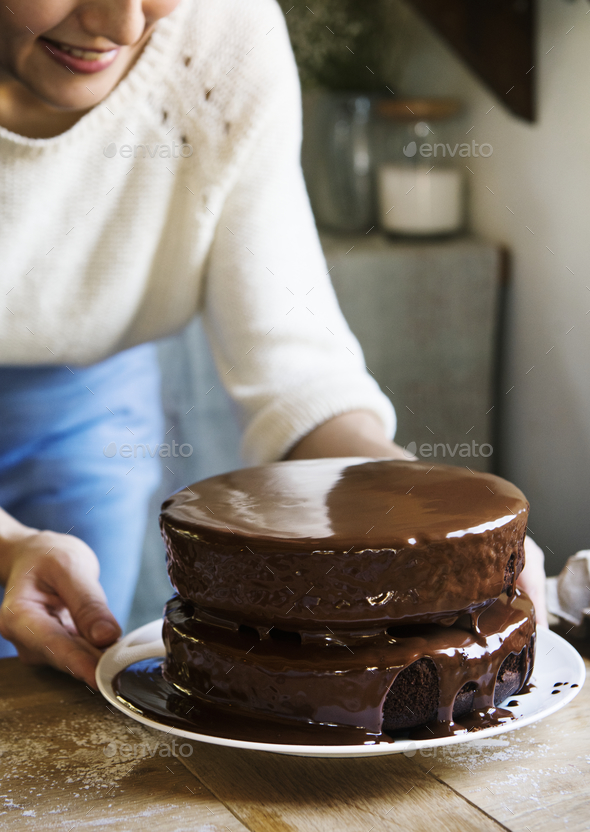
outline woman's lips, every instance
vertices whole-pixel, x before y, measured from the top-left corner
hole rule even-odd
[[[116,48],[108,51],[88,50],[55,42],[45,38],[40,38],[41,45],[49,56],[57,62],[75,72],[90,74],[99,72],[110,66],[119,54],[120,48]]]

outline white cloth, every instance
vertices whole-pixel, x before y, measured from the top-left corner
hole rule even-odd
[[[339,311],[311,213],[300,166],[301,112],[299,81],[282,13],[274,0],[182,0],[174,13],[160,22],[137,63],[114,91],[65,133],[50,139],[28,139],[0,127],[0,342],[0,364],[91,364],[120,350],[179,330],[196,312],[202,312],[220,377],[238,406],[244,430],[243,454],[248,462],[260,463],[280,458],[297,440],[330,417],[356,409],[372,410],[392,437],[395,429],[395,411],[365,369],[362,351]]]
[[[575,626],[580,626],[584,621],[586,617],[590,617],[590,550],[583,550],[570,557],[559,575],[547,579],[547,605],[550,613],[561,618]]]

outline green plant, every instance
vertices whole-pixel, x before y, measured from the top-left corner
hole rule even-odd
[[[291,0],[278,0],[285,14],[303,88],[327,88],[332,90],[375,91],[384,91],[395,83],[391,67],[391,53],[395,46],[391,23],[391,0]]]

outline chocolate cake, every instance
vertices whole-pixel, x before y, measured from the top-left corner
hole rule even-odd
[[[222,719],[263,721],[278,733],[292,727],[334,735],[347,731],[347,742],[381,741],[388,733],[412,730],[415,737],[447,734],[491,724],[511,716],[495,706],[520,690],[530,677],[534,655],[534,611],[528,596],[516,589],[516,580],[523,567],[528,502],[515,486],[497,477],[460,468],[399,461],[347,458],[274,463],[214,477],[181,490],[162,504],[161,527],[166,544],[170,579],[177,593],[166,605],[163,632],[167,655],[162,670],[164,680],[177,692]]]

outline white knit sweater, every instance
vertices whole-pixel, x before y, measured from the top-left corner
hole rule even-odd
[[[332,416],[362,407],[378,414],[390,436],[396,427],[393,408],[366,371],[361,349],[343,319],[332,290],[305,189],[300,165],[301,113],[299,81],[282,14],[275,0],[183,0],[171,16],[161,20],[137,63],[112,93],[65,133],[51,139],[29,139],[0,128],[0,364],[90,364],[125,348],[178,331],[197,313],[202,312],[219,374],[243,417],[245,460],[256,463],[280,458],[295,441]]]

